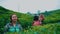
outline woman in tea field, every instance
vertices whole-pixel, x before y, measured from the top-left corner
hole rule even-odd
[[[21,24],[19,24],[18,18],[16,14],[12,14],[10,17],[10,23],[7,23],[4,28],[4,32],[19,32],[23,29],[22,28]]]

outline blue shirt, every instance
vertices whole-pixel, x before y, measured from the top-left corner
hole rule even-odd
[[[10,23],[9,23],[5,26],[4,30],[5,28],[5,32],[20,32],[22,29],[21,25],[17,23],[16,24],[15,26]]]

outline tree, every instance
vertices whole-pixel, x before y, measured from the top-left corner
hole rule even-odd
[[[40,10],[39,11],[38,9],[37,14],[40,15]]]
[[[47,10],[46,12],[45,10],[45,16],[48,16],[49,15]]]
[[[27,14],[31,15],[30,11],[29,13],[28,11]]]

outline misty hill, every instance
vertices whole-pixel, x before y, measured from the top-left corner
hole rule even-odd
[[[53,23],[58,22],[60,22],[60,9],[56,9],[58,10],[46,11],[44,12],[46,13],[42,13],[45,15],[45,22]]]

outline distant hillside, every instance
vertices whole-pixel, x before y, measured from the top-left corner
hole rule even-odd
[[[57,10],[47,11],[44,13],[43,13],[45,16],[45,22],[51,23],[60,22],[60,9]]]

